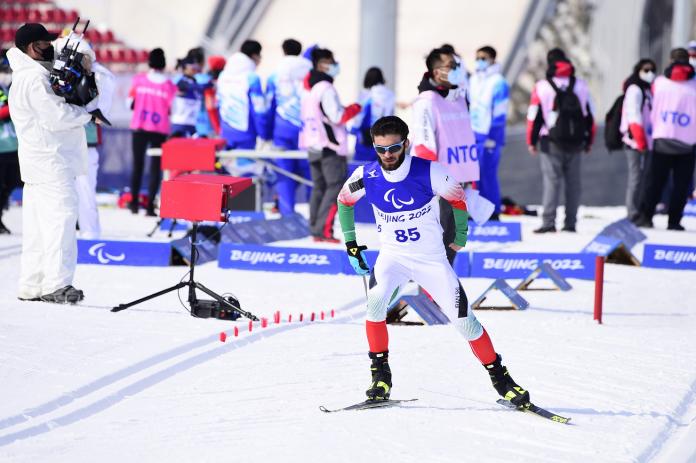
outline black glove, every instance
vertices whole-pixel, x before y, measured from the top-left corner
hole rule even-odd
[[[368,248],[365,245],[359,246],[355,240],[346,242],[347,251],[350,262],[356,273],[360,275],[365,275],[370,273],[370,269],[365,259],[364,251]]]

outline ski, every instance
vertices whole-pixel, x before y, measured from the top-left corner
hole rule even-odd
[[[498,399],[497,403],[506,407],[506,408],[513,409],[534,414],[540,417],[548,419],[552,421],[557,422],[563,424],[567,424],[572,419],[565,417],[561,416],[539,407],[531,403],[527,403],[527,404],[519,407],[507,400],[503,399]]]
[[[318,407],[322,412],[331,413],[342,411],[358,410],[362,410],[378,408],[386,408],[400,405],[402,403],[415,401],[419,399],[410,399],[400,400],[391,399],[387,400],[368,400],[345,407],[336,409],[327,409],[324,405]]]

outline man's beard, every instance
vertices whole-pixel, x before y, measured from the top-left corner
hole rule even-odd
[[[380,157],[378,155],[378,161],[383,170],[388,171],[392,171],[396,170],[401,166],[405,159],[405,152],[402,151],[400,157],[396,163],[392,166],[385,166],[385,165]]]

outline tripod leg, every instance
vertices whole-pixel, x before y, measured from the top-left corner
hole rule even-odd
[[[157,231],[161,224],[163,219],[160,218],[157,222],[155,226],[147,235],[147,237],[152,237],[156,231]],[[171,238],[171,235],[170,236]]]
[[[133,306],[173,291],[189,286],[190,282],[181,282],[176,285],[171,287],[149,295],[137,300],[124,304],[120,304],[117,306],[112,308],[110,312],[116,312],[121,311]]]
[[[195,287],[205,293],[219,302],[225,307],[236,312],[249,319],[255,321],[259,321],[258,317],[251,313],[243,310],[239,307],[234,306],[228,301],[221,296],[206,287],[200,283],[194,282]]]

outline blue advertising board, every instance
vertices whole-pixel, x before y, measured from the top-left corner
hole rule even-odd
[[[656,244],[646,244],[644,248],[643,261],[642,265],[646,267],[682,270],[696,270],[696,247],[679,246]]]
[[[477,225],[473,224],[470,228],[468,235],[468,241],[491,242],[516,242],[522,240],[521,231],[521,224],[518,222],[509,222],[489,221],[482,225]]]
[[[218,266],[222,268],[231,268],[247,270],[256,270],[278,272],[337,274],[344,272],[347,256],[345,251],[316,248],[291,248],[270,246],[248,245],[241,245],[229,243],[222,243],[219,248],[218,261]]]
[[[471,277],[478,278],[503,278],[507,279],[524,278],[542,262],[546,262],[564,278],[594,279],[594,268],[595,256],[587,253],[497,253],[478,252],[473,254],[471,266]]]
[[[171,249],[170,243],[160,242],[142,242],[95,240],[78,240],[78,264],[117,265],[140,266],[166,266],[170,265]]]

